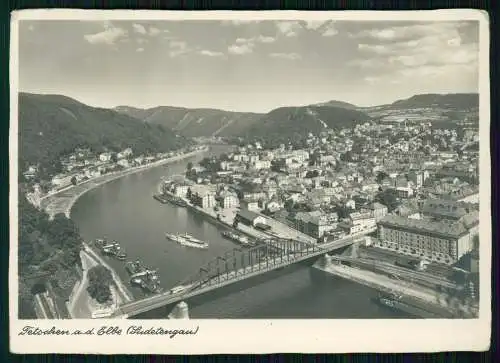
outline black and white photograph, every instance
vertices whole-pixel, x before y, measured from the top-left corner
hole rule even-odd
[[[278,324],[305,321],[314,336],[314,321],[330,324],[332,330],[345,324],[398,323],[434,323],[433,333],[439,335],[439,324],[480,324],[484,331],[469,331],[470,339],[489,336],[491,230],[490,213],[488,19],[482,12],[412,14],[407,12],[384,14],[273,12],[254,13],[212,12],[190,14],[153,12],[84,11],[68,12],[21,11],[13,18],[11,68],[11,184],[11,264],[10,269],[11,317],[29,336],[60,323],[70,327],[76,319],[92,326],[130,324],[126,334],[148,334],[146,328],[195,322],[205,337],[204,321],[227,321]],[[225,331],[228,336],[244,340],[249,332]],[[370,328],[372,336],[384,335]]]

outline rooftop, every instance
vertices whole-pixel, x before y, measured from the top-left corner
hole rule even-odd
[[[418,219],[413,219],[390,215],[386,215],[378,224],[389,226],[411,229],[435,234],[448,236],[456,238],[468,233],[463,224],[458,222],[450,223],[442,221],[443,222],[436,222]]]
[[[371,218],[371,216],[370,212],[363,212],[365,213],[359,212],[352,212],[354,213],[350,213],[349,216],[351,220],[355,220],[362,219]]]
[[[438,199],[429,199],[424,202],[424,205],[421,211],[425,214],[436,215],[441,215],[447,217],[452,217],[458,219],[466,214],[466,210],[463,208],[456,202],[452,200]]]
[[[238,214],[237,215],[245,219],[246,220],[252,221],[259,217],[260,215],[254,212],[250,211],[246,209],[242,209],[236,213]]]
[[[208,194],[213,194],[214,192],[214,188],[213,186],[197,184],[190,187],[193,194],[194,193],[195,193],[201,196],[204,196]]]
[[[227,197],[233,197],[237,198],[237,195],[233,192],[226,190],[225,190],[220,193],[220,197],[224,198]]]
[[[314,211],[310,212],[299,212],[295,215],[295,219],[297,220],[301,220],[306,223],[312,223],[318,225],[323,224],[328,222],[327,217],[328,216],[323,215],[322,212],[318,211]]]

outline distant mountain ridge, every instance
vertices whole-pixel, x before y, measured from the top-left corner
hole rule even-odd
[[[353,109],[354,105],[338,101],[331,101],[322,106],[318,105],[294,107],[283,107],[275,109],[265,114],[226,111],[214,109],[190,109],[178,107],[163,106],[147,109],[142,109],[125,106],[115,107],[115,111],[124,113],[139,119],[146,123],[159,124],[163,125],[186,136],[212,136],[256,138],[288,139],[292,134],[301,134],[306,135],[310,132],[316,134],[328,128],[349,126],[354,122],[365,121],[370,118],[364,113]],[[343,107],[334,106],[338,104]]]
[[[397,122],[405,119],[417,121],[423,121],[435,123],[445,123],[441,126],[447,125],[451,127],[461,121],[463,121],[467,118],[471,120],[477,119],[477,112],[479,108],[479,94],[475,93],[459,93],[455,94],[425,94],[415,95],[409,98],[398,100],[390,104],[370,107],[360,109],[373,118],[383,122]]]
[[[356,110],[361,111],[376,109],[403,108],[438,108],[455,109],[462,110],[479,107],[479,93],[451,93],[449,94],[418,94],[405,99],[396,100],[393,103],[374,106],[359,106],[343,101],[333,100],[312,105],[313,106],[330,106]]]
[[[285,138],[291,134],[299,133],[318,132],[326,127],[348,126],[354,122],[367,120],[373,117],[379,119],[381,115],[413,109],[422,108],[430,109],[429,113],[444,111],[452,119],[458,114],[454,111],[461,112],[468,109],[478,107],[479,101],[478,94],[470,93],[456,94],[426,94],[416,95],[406,99],[398,100],[390,104],[371,107],[362,107],[344,101],[332,100],[308,106],[290,107],[281,107],[264,114],[244,112],[236,112],[214,109],[190,109],[181,107],[163,106],[145,109],[121,106],[114,109],[119,112],[124,113],[148,123],[164,125],[185,136],[194,137],[198,136],[247,137],[254,135],[259,137],[279,133]],[[427,115],[422,114],[426,120]]]
[[[241,112],[236,112],[214,109],[203,108],[197,109],[191,109],[180,107],[166,106],[162,106],[146,109],[142,109],[125,106],[117,106],[114,110],[139,119],[146,123],[162,125],[187,137],[208,136],[231,136],[239,134],[245,129],[258,120],[262,115],[257,113]]]
[[[356,110],[360,109],[360,107],[355,105],[354,104],[342,101],[335,100],[331,100],[326,102],[310,105],[314,107],[319,107],[323,106],[328,107],[335,107],[349,109]]]
[[[404,99],[393,102],[390,106],[394,108],[419,108],[429,107],[452,108],[461,110],[479,107],[479,93],[457,93],[455,94],[425,94],[415,95],[407,99]]]

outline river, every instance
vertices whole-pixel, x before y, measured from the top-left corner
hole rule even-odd
[[[103,237],[119,241],[131,259],[139,258],[148,265],[158,269],[163,287],[169,289],[196,272],[200,266],[236,246],[231,242],[221,237],[219,229],[199,215],[191,213],[187,209],[157,202],[152,197],[162,176],[184,173],[188,162],[198,163],[207,153],[164,166],[147,170],[115,180],[90,191],[80,198],[74,206],[71,215],[85,241]],[[317,276],[309,266],[291,269],[256,285],[229,294],[190,308],[190,318],[400,318],[405,316],[377,305],[371,300],[378,292],[364,286],[330,276]],[[167,240],[163,234],[167,232],[186,232],[210,242],[210,249],[202,250],[185,248]],[[127,282],[128,276],[124,268],[124,263],[110,259],[109,263]],[[214,146],[209,153],[221,153],[227,150],[227,146]],[[133,293],[139,297],[143,293],[132,289]],[[165,316],[147,316],[157,318]]]

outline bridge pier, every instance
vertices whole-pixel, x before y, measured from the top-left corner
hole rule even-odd
[[[330,255],[326,254],[320,258],[320,265],[326,268],[332,265],[332,257]]]
[[[354,242],[351,247],[351,258],[358,258],[359,256],[359,244],[358,242]]]
[[[187,303],[183,301],[181,301],[173,308],[171,312],[168,316],[169,319],[189,319],[189,309]]]

